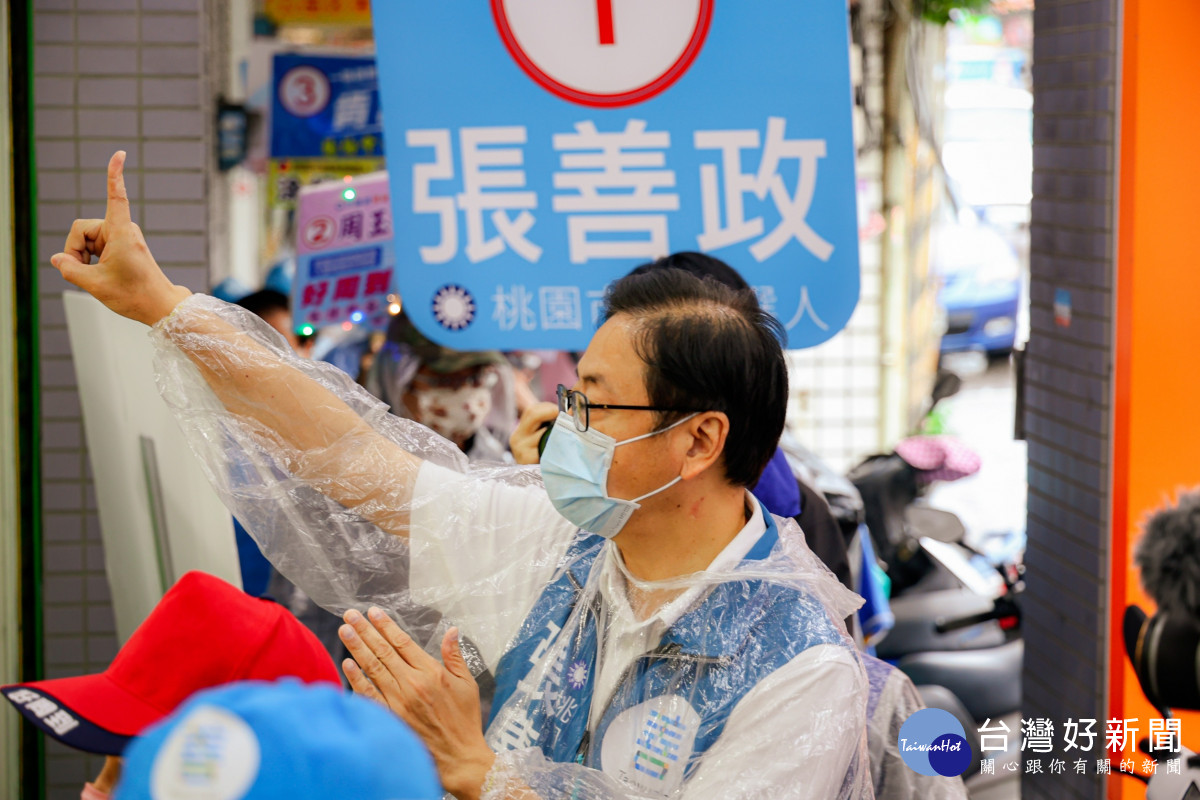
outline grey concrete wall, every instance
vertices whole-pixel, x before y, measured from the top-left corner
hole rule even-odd
[[[198,290],[207,287],[207,220],[205,167],[208,161],[210,117],[204,69],[204,32],[208,23],[201,0],[34,0],[35,133],[37,154],[43,470],[45,661],[48,678],[103,671],[118,649],[104,568],[104,556],[61,297],[68,286],[49,264],[75,218],[104,216],[106,161],[116,149],[128,150],[127,182],[135,221],[141,224],[151,247],[172,280]],[[101,761],[47,741],[48,799],[76,800],[83,782],[98,773]]]
[[[1022,797],[1033,799],[1103,798],[1103,778],[1096,775],[1095,759],[1102,754],[1106,698],[1107,577],[1110,493],[1110,444],[1116,169],[1115,148],[1119,50],[1118,0],[1038,0],[1034,14],[1034,164],[1031,245],[1031,326],[1025,394],[1029,461],[1029,497],[1023,718],[1050,718],[1061,751],[1061,726],[1067,719],[1096,718],[1101,740],[1089,755],[1087,774],[1040,775],[1025,777]],[[1069,291],[1072,309],[1069,328],[1055,323],[1054,302],[1058,290]]]

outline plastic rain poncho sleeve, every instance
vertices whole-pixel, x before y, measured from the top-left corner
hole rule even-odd
[[[217,492],[279,572],[304,591],[315,603],[337,614],[373,603],[390,612],[430,651],[436,653],[441,634],[450,624],[430,609],[453,608],[465,598],[505,594],[505,569],[497,569],[472,582],[447,583],[426,589],[418,602],[409,590],[409,515],[440,498],[412,499],[412,489],[422,462],[443,466],[456,478],[467,472],[467,458],[449,442],[416,422],[391,415],[385,406],[333,366],[296,357],[279,334],[246,310],[204,295],[192,295],[152,329],[158,387]],[[541,490],[536,468],[478,469],[471,475],[514,497]],[[518,515],[488,531],[488,541],[508,541],[514,555],[537,556],[519,547],[528,537]],[[464,633],[499,625],[515,629],[519,620],[461,620]],[[446,522],[470,520],[471,505],[445,509]],[[527,577],[532,568],[521,567],[516,577]]]
[[[963,780],[958,777],[930,776],[921,775],[905,764],[899,748],[900,729],[910,716],[926,706],[916,688],[907,675],[892,665],[869,656],[863,656],[869,683],[868,716],[868,745],[876,800],[966,800],[967,793]]]
[[[535,468],[472,468],[450,443],[412,421],[399,419],[337,369],[294,357],[277,334],[245,311],[205,296],[192,296],[152,329],[159,387],[216,489],[279,571],[331,612],[373,603],[389,611],[433,653],[444,627],[458,624],[496,675],[497,690],[486,737],[499,756],[484,785],[486,797],[595,798],[739,798],[764,797],[869,798],[873,794],[866,750],[866,677],[841,622],[859,603],[812,554],[793,521],[771,519],[752,551],[732,564],[662,583],[642,584],[626,575],[628,598],[611,595],[614,544],[573,528],[552,510]],[[617,606],[639,607],[639,618],[620,630],[645,637],[644,646],[625,651],[615,646]],[[612,691],[597,692],[597,671],[615,669]],[[680,607],[668,618],[633,597]],[[431,607],[444,616],[437,629],[420,630]]]

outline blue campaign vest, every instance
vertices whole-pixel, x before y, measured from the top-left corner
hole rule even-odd
[[[535,662],[552,646],[565,628],[606,540],[590,534],[577,540],[568,551],[565,570],[543,590],[496,669],[497,687],[489,725],[519,687],[542,698],[530,701],[528,724],[536,734],[531,743],[553,762],[578,762],[600,770],[601,746],[609,726],[622,712],[652,698],[676,694],[688,701],[701,718],[684,776],[721,734],[732,709],[758,682],[808,648],[821,644],[848,646],[818,599],[799,589],[763,580],[732,581],[716,585],[698,607],[685,614],[666,631],[658,647],[631,663],[596,727],[594,743],[588,734],[598,643],[598,608],[579,608],[582,618],[568,642],[556,686],[523,686]],[[767,529],[744,560],[765,560],[778,540],[778,526],[764,507]],[[658,755],[676,762],[678,756],[669,751]],[[603,601],[597,592],[595,606]]]

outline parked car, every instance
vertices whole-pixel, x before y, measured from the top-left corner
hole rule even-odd
[[[1012,350],[1017,330],[1023,280],[1021,262],[1009,242],[991,226],[972,219],[941,223],[933,230],[932,249],[932,269],[941,282],[938,299],[945,311],[947,328],[941,342],[941,353],[982,352],[990,356],[1004,354]]]
[[[1019,226],[1028,224],[1032,184],[1032,94],[1024,89],[966,80],[947,86],[944,98],[944,129],[942,133],[942,161],[951,190],[961,205],[971,209],[982,219],[1000,225]]]

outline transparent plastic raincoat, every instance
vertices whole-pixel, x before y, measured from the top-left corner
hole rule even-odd
[[[399,419],[335,368],[294,358],[275,332],[239,308],[196,294],[153,328],[158,385],[221,496],[280,571],[331,612],[375,604],[387,610],[432,654],[449,624],[459,626],[477,668],[490,667],[498,682],[486,739],[499,756],[483,787],[484,797],[601,798],[870,798],[873,790],[866,751],[866,677],[841,621],[860,603],[811,553],[794,521],[773,519],[747,494],[747,525],[706,571],[666,582],[642,583],[627,572],[614,543],[575,528],[553,510],[536,467],[473,468],[450,443],[410,420]]]
[[[961,778],[921,775],[905,764],[899,745],[899,736],[902,725],[913,714],[926,706],[912,681],[900,670],[888,663],[870,656],[862,656],[870,685],[868,700],[868,741],[876,800],[967,800],[968,794]]]

